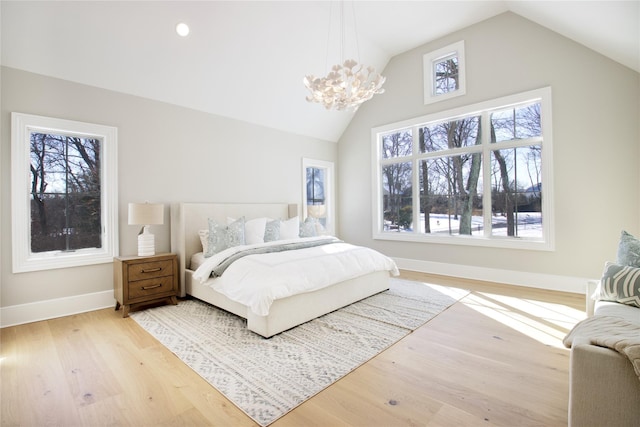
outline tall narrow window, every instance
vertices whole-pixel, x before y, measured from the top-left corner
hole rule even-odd
[[[30,271],[106,262],[110,262],[117,253],[117,205],[115,175],[116,145],[116,128],[29,115],[13,113],[12,145],[13,153],[12,190],[14,272]]]
[[[303,159],[303,179],[304,185],[303,194],[304,218],[309,217],[316,218],[324,228],[328,234],[334,234],[334,228],[333,220],[334,216],[333,195],[333,163],[323,161],[308,159]]]
[[[464,95],[466,91],[465,64],[464,53],[464,40],[429,53],[423,56],[424,82],[424,103],[429,104],[453,97]]]

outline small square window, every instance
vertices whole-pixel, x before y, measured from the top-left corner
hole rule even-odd
[[[465,83],[464,54],[464,42],[461,41],[424,55],[423,59],[424,71],[424,103],[428,104],[458,96],[464,95],[466,91]]]

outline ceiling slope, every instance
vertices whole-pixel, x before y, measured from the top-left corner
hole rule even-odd
[[[327,111],[319,105],[307,103],[302,79],[305,74],[323,75],[339,58],[336,5],[326,1],[228,1],[164,2],[1,1],[2,65],[174,104],[322,140],[338,141],[354,113]],[[350,13],[355,10],[356,26],[346,30],[346,56],[354,56],[357,29],[357,49],[361,61],[382,70],[393,56],[503,12],[511,11],[563,35],[640,72],[640,1],[357,1],[346,5],[347,22],[351,22]],[[178,37],[173,29],[181,20],[189,25],[192,31],[187,38]]]

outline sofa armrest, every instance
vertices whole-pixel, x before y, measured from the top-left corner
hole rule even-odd
[[[592,299],[593,294],[594,294],[599,282],[598,280],[588,280],[586,286],[586,294],[585,298],[586,302],[586,313],[588,317],[593,316],[595,307],[595,300]]]
[[[613,350],[588,344],[585,340],[575,340],[572,346],[570,361],[569,412],[569,426],[573,427],[592,426],[637,426],[640,419],[640,380],[635,373],[630,361],[624,356]]]

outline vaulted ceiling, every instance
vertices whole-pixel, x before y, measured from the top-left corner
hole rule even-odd
[[[62,1],[1,1],[2,65],[165,102],[294,133],[337,142],[354,113],[327,111],[319,105],[307,103],[302,78],[307,74],[324,75],[333,63],[339,62],[339,5],[328,1],[175,1],[104,2]],[[507,11],[511,11],[574,40],[640,73],[640,1],[357,1],[345,3],[345,57],[354,56],[357,50],[361,62],[372,65],[380,72],[392,57],[449,33]],[[187,37],[179,37],[174,30],[178,22],[186,22],[192,30]]]

